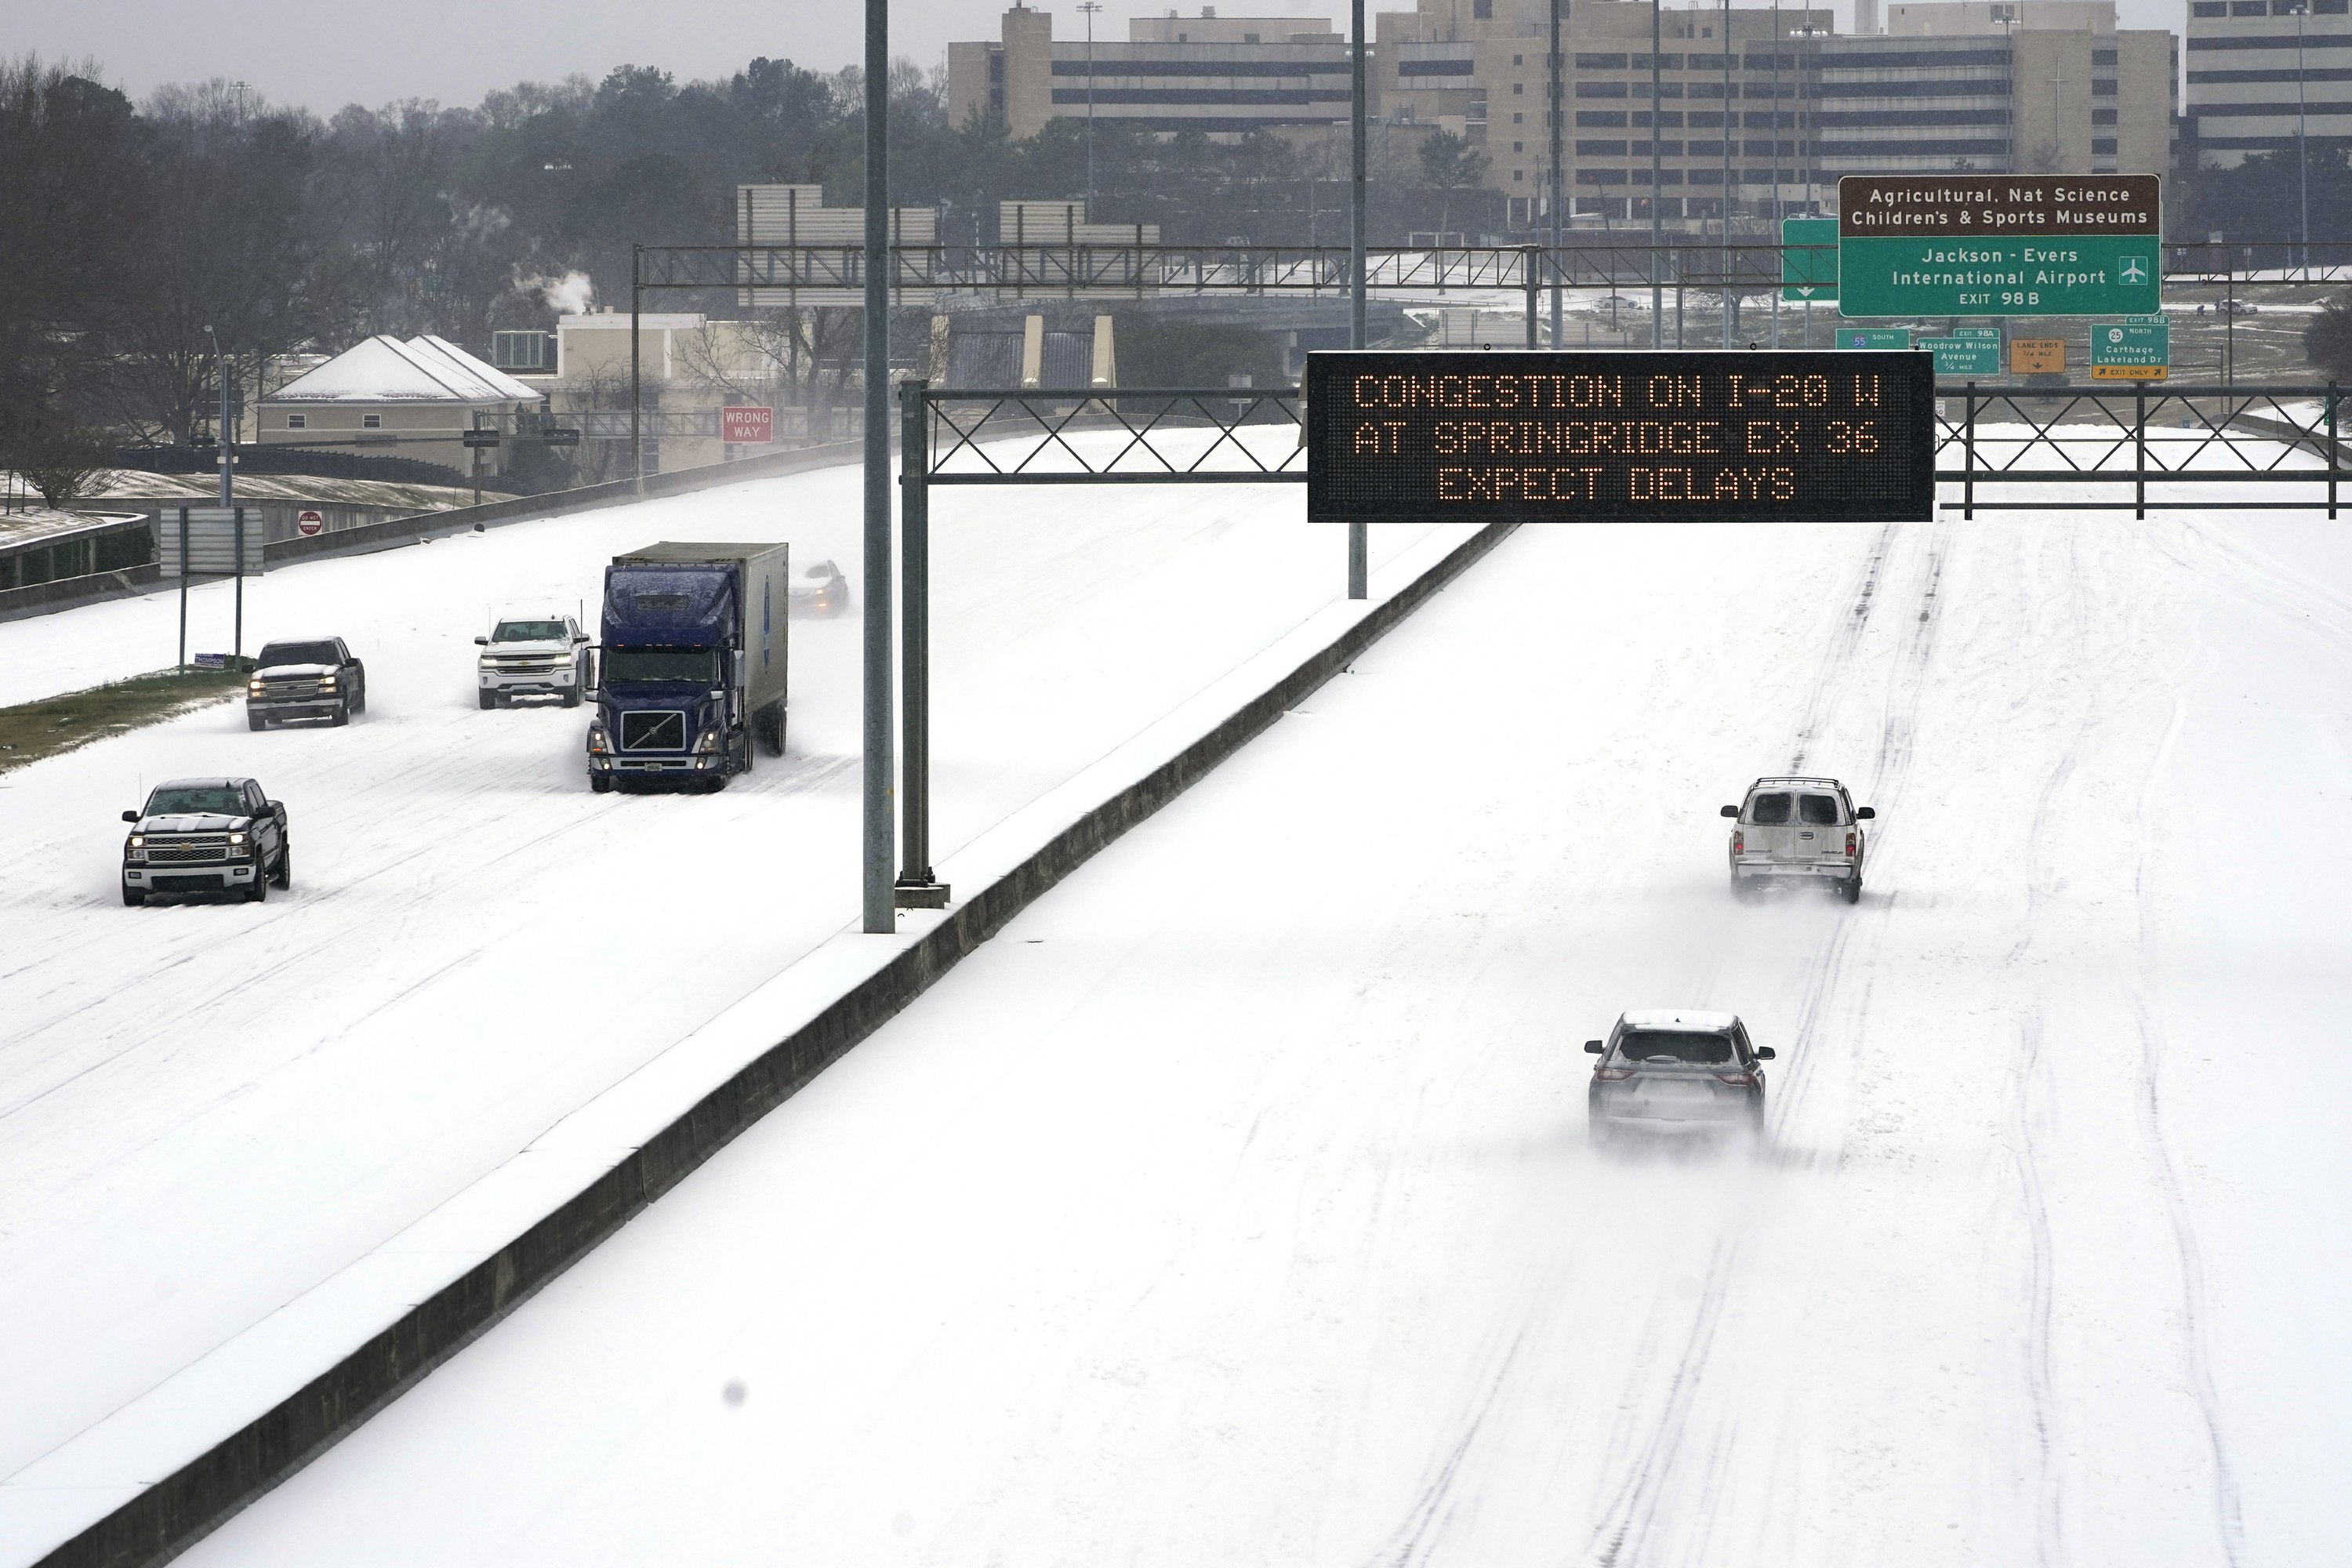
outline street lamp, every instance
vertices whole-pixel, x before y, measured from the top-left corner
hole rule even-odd
[[[1559,253],[1563,242],[1563,103],[1562,11],[1569,0],[1549,0],[1549,45],[1548,80],[1548,124],[1549,240],[1552,252],[1552,282],[1549,300],[1550,347],[1560,348],[1563,327],[1563,305]]]
[[[230,428],[231,401],[228,368],[215,329],[211,324],[203,328],[212,345],[213,357],[219,393],[219,409],[216,426],[216,442],[218,452],[218,500],[225,509],[233,505],[232,432]]]
[[[1650,112],[1651,117],[1650,246],[1649,269],[1652,277],[1651,323],[1651,348],[1663,349],[1663,289],[1660,272],[1662,242],[1660,192],[1662,177],[1661,138],[1661,0],[1653,0]],[[1681,290],[1677,283],[1678,321]]]
[[[2308,247],[2309,239],[2307,165],[2307,145],[2305,136],[2305,17],[2309,8],[2307,0],[2302,0],[2294,10],[2296,25],[2298,106],[2297,130],[2300,233],[2303,264],[2307,275],[2309,265]]]
[[[1092,205],[1095,194],[1094,132],[1095,101],[1095,68],[1093,50],[1094,16],[1104,8],[1098,0],[1082,0],[1076,8],[1086,16],[1087,106],[1086,142],[1087,161],[1087,186],[1089,217],[1094,216]]]

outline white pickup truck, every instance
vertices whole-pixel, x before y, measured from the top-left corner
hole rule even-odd
[[[1766,884],[1796,880],[1828,881],[1849,904],[1860,900],[1868,837],[1862,824],[1875,818],[1873,807],[1853,807],[1847,788],[1834,778],[1806,776],[1761,777],[1750,785],[1742,805],[1723,805],[1721,815],[1737,822],[1729,839],[1729,872],[1733,894],[1744,897]]]
[[[590,684],[588,646],[590,640],[574,617],[558,613],[541,616],[500,618],[489,635],[473,639],[484,650],[477,657],[479,707],[485,710],[506,705],[518,697],[556,697],[564,708],[577,707]]]

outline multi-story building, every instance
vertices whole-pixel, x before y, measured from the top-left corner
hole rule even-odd
[[[1801,5],[1665,10],[1659,20],[1658,99],[1652,105],[1651,6],[1643,0],[1579,0],[1568,12],[1563,36],[1564,188],[1577,212],[1618,216],[1649,213],[1653,128],[1658,134],[1660,213],[1673,220],[1710,218],[1723,212],[1727,184],[1739,207],[1769,211],[1777,189],[1782,209],[1802,211],[1811,200],[1803,94],[1809,47],[1831,30],[1832,12]],[[1549,176],[1547,124],[1549,0],[1420,0],[1414,12],[1380,14],[1375,36],[1380,53],[1374,110],[1386,121],[1429,126],[1464,137],[1486,153],[1487,185],[1509,197],[1511,220],[1525,224],[1544,212]]]
[[[1851,173],[1962,170],[2065,173],[2162,173],[2169,167],[2172,128],[2179,100],[2177,39],[2160,29],[2118,29],[2111,0],[1935,0],[1889,6],[1886,35],[1821,39],[1810,88],[1815,130],[1814,162],[1824,182]]]
[[[998,119],[1014,138],[1031,137],[1057,117],[1123,121],[1165,134],[1193,129],[1224,140],[1258,131],[1324,128],[1349,116],[1351,67],[1346,44],[1325,19],[1314,17],[1219,17],[1212,5],[1194,17],[1135,18],[1127,42],[1055,39],[1050,12],[1017,5],[1003,14],[999,41],[950,44],[948,100],[951,124]]]
[[[2352,147],[2352,97],[2342,86],[2352,75],[2352,11],[2346,0],[2189,0],[2187,43],[2186,101],[2181,132],[2181,162],[2203,167],[2234,168],[2253,152],[2294,153],[2300,137],[2305,149]]]
[[[1661,12],[1654,105],[1648,0],[1574,0],[1563,17],[1563,185],[1573,215],[1621,219],[1649,216],[1654,132],[1659,213],[1675,223],[1826,209],[1839,174],[1874,171],[2160,172],[2168,168],[2179,79],[2177,39],[2162,30],[2117,29],[2114,0],[1906,0],[1859,12],[1867,32],[1836,36],[1825,5],[1684,5]],[[1328,129],[1348,112],[1348,47],[1320,23],[1291,19],[1172,16],[1134,23],[1128,46],[1096,45],[1095,74],[1088,78],[1084,45],[1055,42],[1047,13],[1019,7],[1004,14],[1002,42],[950,46],[950,103],[959,119],[999,114],[1014,136],[1033,134],[1055,116],[1083,114],[1090,79],[1097,118],[1115,114],[1164,132],[1191,127]],[[1485,157],[1484,184],[1505,196],[1513,226],[1539,222],[1549,189],[1548,46],[1551,0],[1414,0],[1413,10],[1379,13],[1369,82],[1375,145],[1395,168],[1437,131],[1461,137]],[[2298,5],[2352,5],[2352,0],[2192,0],[2192,10]],[[2252,25],[2293,42],[2294,21],[2282,15]],[[2352,132],[2352,102],[2345,103],[2338,133]],[[2352,47],[2352,28],[2336,22],[2343,47]]]

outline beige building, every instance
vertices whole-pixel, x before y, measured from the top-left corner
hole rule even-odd
[[[1345,42],[1324,18],[1221,16],[1209,5],[1199,14],[1132,19],[1128,40],[1055,39],[1051,12],[1017,5],[1003,14],[998,40],[950,44],[948,100],[950,122],[958,126],[995,120],[1015,139],[1032,137],[1055,118],[1121,121],[1166,135],[1194,129],[1225,141],[1254,132],[1322,131],[1349,116],[1351,66]]]
[[[256,437],[260,445],[292,445],[425,460],[469,472],[475,451],[464,445],[463,433],[469,428],[513,429],[516,416],[540,407],[540,391],[439,338],[428,335],[403,341],[386,335],[368,339],[268,393],[258,401]],[[482,451],[483,472],[500,472],[505,451],[501,447]]]
[[[2168,168],[2177,81],[2175,39],[2163,30],[2118,30],[2111,0],[1951,0],[1890,6],[1885,34],[1833,36],[1828,8],[1685,6],[1662,13],[1657,103],[1651,104],[1650,6],[1640,0],[1581,0],[1570,11],[1563,48],[1563,184],[1577,214],[1627,220],[1648,217],[1653,129],[1657,134],[1659,210],[1670,222],[1708,221],[1729,209],[1751,216],[1828,209],[1843,173],[1942,171],[2162,172]],[[1488,157],[1486,184],[1507,197],[1513,225],[1538,221],[1549,177],[1546,113],[1548,0],[1418,0],[1416,10],[1379,15],[1373,110],[1391,136],[1421,125],[1463,136]]]

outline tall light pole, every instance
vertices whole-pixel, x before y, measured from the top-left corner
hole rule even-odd
[[[1734,294],[1730,281],[1728,233],[1733,198],[1733,170],[1731,152],[1738,115],[1732,106],[1730,0],[1721,0],[1720,14],[1723,96],[1722,174],[1718,271],[1722,278],[1721,309],[1724,349],[1734,347],[1733,328]]]
[[[1651,303],[1651,346],[1654,350],[1663,348],[1662,233],[1660,195],[1662,174],[1661,141],[1663,117],[1661,110],[1661,0],[1652,0],[1651,98],[1651,178],[1649,185]]]
[[[896,846],[892,734],[892,529],[888,364],[890,254],[887,200],[887,0],[866,0],[863,337],[864,397],[863,466],[864,574],[862,859],[863,931],[884,935],[895,930],[892,862]]]
[[[1351,108],[1350,129],[1351,164],[1350,255],[1350,348],[1367,347],[1367,188],[1366,184],[1367,115],[1366,13],[1364,0],[1351,0]],[[1363,600],[1369,596],[1369,545],[1367,525],[1358,521],[1348,523],[1348,597]]]
[[[1089,217],[1095,216],[1092,205],[1095,194],[1094,129],[1095,105],[1095,68],[1093,50],[1094,16],[1104,8],[1098,0],[1082,0],[1076,8],[1086,16],[1087,106],[1086,140],[1087,163],[1087,190]]]
[[[1563,97],[1562,14],[1570,0],[1551,0],[1549,6],[1549,46],[1548,80],[1549,242],[1553,252],[1549,312],[1549,343],[1556,351],[1561,344],[1563,327],[1563,301],[1558,253],[1563,243],[1564,142],[1562,102]]]
[[[1772,61],[1770,78],[1769,174],[1771,184],[1771,239],[1776,246],[1782,237],[1781,180],[1780,154],[1781,104],[1779,89],[1780,83],[1780,53],[1784,40],[1781,27],[1780,0],[1772,0]],[[1770,292],[1771,346],[1777,351],[1780,346],[1779,317],[1782,290],[1776,286]]]
[[[218,390],[218,410],[216,430],[218,456],[218,504],[225,508],[233,506],[233,467],[232,457],[233,433],[230,427],[232,414],[229,370],[214,326],[206,325],[204,330],[211,343]]]
[[[2309,8],[2308,0],[2304,0],[2294,9],[2296,26],[2298,104],[2297,128],[2300,231],[2303,265],[2307,273],[2309,266],[2308,247],[2309,237],[2307,164],[2307,146],[2305,137],[2305,78],[2304,47],[2305,16]]]

